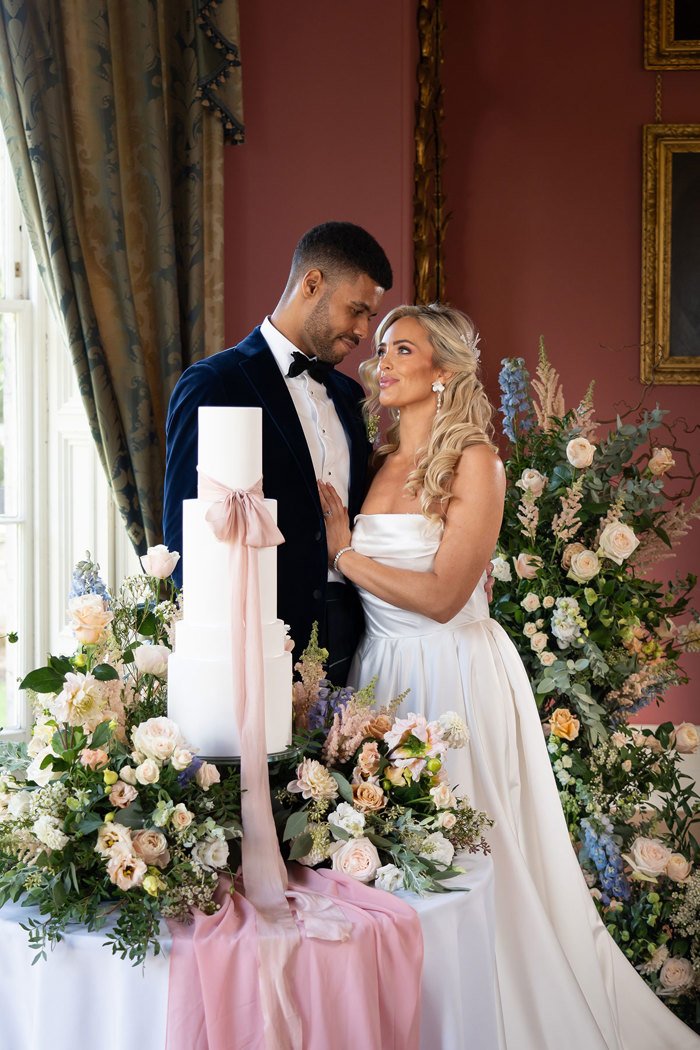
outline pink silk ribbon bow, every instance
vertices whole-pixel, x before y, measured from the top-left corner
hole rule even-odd
[[[302,1033],[300,1015],[291,995],[289,969],[301,937],[287,895],[287,873],[279,847],[270,799],[264,719],[264,676],[257,548],[280,545],[285,540],[264,505],[261,479],[250,490],[233,490],[200,473],[198,493],[200,499],[213,501],[205,516],[218,539],[229,544],[231,574],[231,616],[234,711],[241,737],[242,874],[246,897],[255,909],[258,935],[258,972],[266,1045],[271,1050],[302,1050]],[[297,892],[289,894],[309,936],[335,940],[347,940],[351,925],[337,906],[319,894],[308,894],[306,900]]]

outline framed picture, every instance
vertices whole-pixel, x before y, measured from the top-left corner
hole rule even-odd
[[[641,378],[644,383],[667,384],[700,384],[700,125],[675,125],[653,124],[644,126],[643,164]]]
[[[700,3],[696,0],[645,0],[644,13],[644,68],[655,70],[680,69],[700,69]]]

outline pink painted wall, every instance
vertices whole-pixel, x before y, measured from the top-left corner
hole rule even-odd
[[[465,4],[462,0],[443,0],[446,25],[444,74],[447,151],[447,197],[453,213],[446,244],[449,299],[470,313],[481,330],[490,396],[498,401],[497,376],[501,357],[522,356],[533,372],[540,333],[562,378],[569,405],[578,400],[593,377],[599,418],[612,418],[621,401],[636,405],[641,395],[639,374],[641,239],[641,125],[654,121],[655,74],[642,68],[642,3],[638,0],[593,0],[584,6],[534,0],[522,5],[504,0]],[[663,73],[663,121],[700,123],[700,71]],[[700,653],[687,656],[685,666],[695,683],[670,691],[661,718],[700,720]],[[685,417],[692,426],[700,423],[700,387],[664,386],[652,392],[649,402],[670,409],[670,419]],[[658,564],[658,578],[700,570],[700,522],[673,559]],[[695,468],[700,470],[700,428],[680,443],[693,450]],[[659,709],[648,708],[638,716],[641,721],[658,721]]]
[[[448,208],[452,211],[447,245],[449,299],[472,314],[481,329],[489,392],[496,402],[498,365],[503,356],[523,356],[533,369],[540,332],[562,376],[568,398],[575,401],[595,376],[600,416],[610,417],[619,398],[635,404],[639,397],[638,360],[640,293],[641,125],[654,119],[655,77],[641,67],[642,7],[640,0],[593,1],[585,7],[534,0],[527,4],[493,0],[483,4],[444,0]],[[226,150],[226,339],[231,345],[253,328],[274,306],[286,278],[292,248],[305,228],[328,219],[348,219],[368,227],[384,246],[395,268],[395,288],[386,299],[387,307],[412,298],[411,219],[415,53],[414,0],[339,0],[292,5],[282,0],[240,4],[247,144]],[[664,73],[664,120],[700,123],[700,73]],[[661,387],[653,399],[694,423],[698,419],[699,388]],[[696,685],[673,691],[662,717],[699,720]],[[699,527],[676,559],[659,566],[664,574],[697,569]],[[351,374],[369,350],[365,345],[343,368]],[[700,433],[686,439],[700,466]],[[690,656],[686,668],[699,680],[700,656]]]

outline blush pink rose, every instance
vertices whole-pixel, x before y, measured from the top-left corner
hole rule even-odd
[[[141,556],[141,562],[145,572],[150,576],[160,579],[164,579],[171,575],[180,557],[179,552],[170,552],[167,546],[160,544],[149,548],[146,555]]]
[[[670,450],[665,448],[656,448],[651,456],[647,465],[651,473],[656,476],[661,476],[672,467],[675,465],[675,461]]]
[[[668,860],[665,871],[667,876],[673,881],[678,882],[683,882],[689,877],[692,870],[692,863],[679,853],[672,853]]]
[[[163,869],[170,863],[170,855],[167,840],[164,834],[154,829],[142,829],[132,833],[132,849],[135,856],[141,859],[148,865],[153,865]]]
[[[543,566],[543,559],[539,556],[522,552],[517,558],[513,557],[513,562],[516,574],[521,579],[534,579],[537,575],[538,570]]]
[[[200,788],[205,791],[214,784],[220,782],[220,773],[216,766],[211,763],[206,762],[202,762],[195,775],[195,781]]]
[[[100,748],[95,749],[83,748],[80,752],[80,764],[93,770],[97,770],[108,764],[109,758],[106,752]]]
[[[368,883],[374,879],[381,862],[375,846],[365,837],[358,837],[347,841],[337,848],[332,856],[332,868],[361,882]]]
[[[700,745],[700,737],[696,728],[692,723],[684,722],[676,726],[671,736],[671,742],[676,751],[682,754],[691,754],[695,753]]]

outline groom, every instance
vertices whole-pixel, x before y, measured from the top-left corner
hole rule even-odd
[[[238,345],[192,365],[183,373],[171,397],[168,413],[163,527],[165,542],[171,550],[182,551],[182,501],[197,495],[197,411],[200,406],[261,406],[263,423],[263,484],[265,497],[278,500],[278,525],[286,540],[278,549],[278,615],[290,626],[296,661],[308,641],[313,621],[319,622],[319,643],[329,649],[328,679],[343,685],[363,626],[357,593],[341,574],[328,569],[324,518],[318,494],[317,477],[332,483],[347,506],[351,522],[364,500],[370,447],[360,410],[363,391],[359,384],[334,368],[366,337],[385,291],[392,287],[392,269],[382,247],[361,227],[345,222],[327,222],[306,232],[296,247],[287,284],[274,312]]]

